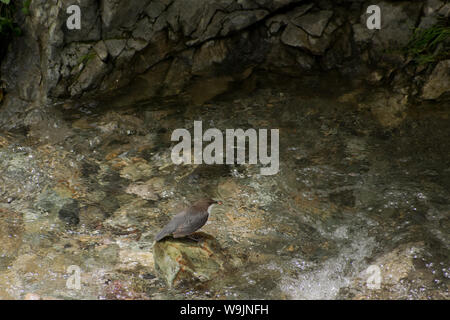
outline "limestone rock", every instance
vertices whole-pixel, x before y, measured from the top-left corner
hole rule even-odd
[[[332,32],[335,28],[329,25],[324,29],[326,30],[312,29],[312,33],[316,33],[317,34],[319,30],[321,35],[320,37],[313,36],[304,31],[302,28],[298,27],[292,23],[289,23],[283,32],[281,36],[281,41],[289,46],[301,48],[307,50],[315,55],[323,55],[328,48],[330,44],[332,38],[331,36]]]
[[[295,8],[290,12],[288,13],[291,19],[291,23],[292,21],[295,25],[297,20],[298,19],[306,13],[312,8],[314,7],[314,4],[310,3],[311,4],[306,4],[299,6]]]
[[[293,23],[304,30],[309,34],[313,36],[320,37],[323,33],[327,25],[329,20],[333,15],[333,11],[324,10],[314,13],[310,13],[292,20]]]
[[[296,26],[292,24],[288,24],[281,37],[281,41],[285,44],[289,45],[290,46],[302,48],[308,48],[309,44],[308,43],[308,36],[306,32]]]
[[[102,61],[105,61],[107,59],[108,55],[108,50],[104,42],[105,41],[99,41],[94,47],[94,49],[96,53]]]
[[[265,10],[252,10],[250,11],[239,11],[235,12],[227,17],[224,23],[221,31],[221,35],[224,36],[228,35],[231,32],[243,29],[256,22],[261,20],[270,13]]]
[[[372,37],[373,37],[374,33],[373,31],[368,29],[367,27],[362,24],[355,24],[352,26],[353,30],[354,38],[355,42],[360,43],[368,42]]]
[[[439,15],[440,15],[447,18],[450,16],[450,4],[448,3],[444,5],[439,11]]]
[[[427,99],[437,99],[445,93],[450,92],[450,60],[445,60],[439,62],[434,69],[432,73],[423,87],[422,98]]]
[[[439,0],[426,0],[423,9],[424,14],[427,16],[432,15],[439,11],[444,5],[444,2]]]
[[[145,12],[150,18],[155,19],[159,16],[161,15],[161,14],[164,10],[166,6],[165,1],[151,1],[148,5],[145,10]]]
[[[5,86],[0,118],[0,125],[11,127],[21,121],[23,112],[31,106],[43,109],[57,98],[80,97],[88,93],[101,98],[107,92],[117,93],[122,89],[137,97],[136,101],[153,97],[184,94],[193,85],[195,89],[199,77],[219,79],[220,92],[229,88],[228,77],[234,82],[239,81],[239,75],[264,63],[275,67],[273,71],[293,73],[310,69],[315,63],[306,53],[325,57],[317,65],[324,69],[338,68],[361,69],[356,63],[387,64],[385,69],[398,68],[405,58],[395,50],[407,45],[416,26],[425,27],[434,24],[437,18],[448,16],[450,6],[443,0],[411,1],[383,1],[379,3],[382,11],[381,30],[368,30],[366,26],[367,15],[360,0],[339,2],[323,1],[307,3],[297,0],[210,0],[132,0],[128,1],[106,0],[92,4],[90,0],[78,0],[82,13],[82,30],[68,30],[65,25],[67,14],[64,10],[72,3],[68,0],[56,1],[33,0],[30,5],[30,14],[26,17],[17,14],[24,35],[13,39],[1,65],[1,79]],[[427,92],[435,85],[429,84],[422,98],[436,96]],[[354,62],[349,55],[358,55],[364,57],[358,62]]]
[[[124,39],[107,39],[109,40],[105,40],[104,42],[107,48],[109,54],[114,58],[115,58],[120,55],[125,48],[126,44],[126,40]]]
[[[70,93],[74,96],[81,94],[85,90],[96,86],[106,73],[108,68],[108,67],[100,58],[100,57],[93,53],[92,59],[90,55],[86,58],[89,59],[86,66],[83,70],[77,80],[70,88]]]
[[[131,29],[136,21],[139,15],[150,2],[151,1],[145,0],[116,1],[114,0],[106,0],[102,1],[101,12],[101,19],[103,23],[102,30],[103,34],[103,38],[109,38],[120,37],[122,33],[122,30]]]
[[[218,41],[212,40],[205,43],[195,54],[193,58],[192,72],[196,75],[205,75],[205,71],[206,72],[214,67],[214,65],[221,63],[225,60],[229,52],[225,41],[222,40]]]
[[[379,4],[379,5],[383,13],[381,21],[381,30],[370,30],[374,35],[372,40],[373,48],[373,53],[378,57],[384,57],[387,48],[392,50],[402,48],[409,42],[421,12],[422,4],[418,2],[402,1],[393,3],[384,1]],[[365,26],[367,15],[363,14],[361,17],[361,25]],[[400,55],[396,55],[395,59],[399,59]],[[387,56],[394,56],[393,53]]]

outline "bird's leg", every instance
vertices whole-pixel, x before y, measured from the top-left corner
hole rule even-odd
[[[198,242],[202,239],[199,239],[192,235],[189,235],[185,237],[196,242]]]

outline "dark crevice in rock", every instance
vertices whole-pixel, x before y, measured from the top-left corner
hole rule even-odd
[[[32,14],[27,19],[25,34],[32,50],[15,58],[12,51],[4,61],[3,69],[6,86],[5,93],[25,103],[40,107],[61,99],[74,98],[95,98],[120,92],[139,78],[154,83],[162,82],[160,88],[149,88],[150,93],[146,98],[158,95],[185,94],[188,88],[202,76],[207,80],[213,77],[230,77],[230,81],[239,81],[256,69],[300,75],[310,72],[335,69],[347,75],[375,85],[390,84],[397,91],[417,97],[434,67],[422,68],[420,77],[411,82],[415,75],[414,67],[402,54],[386,52],[395,49],[392,45],[403,44],[411,31],[408,27],[418,27],[426,14],[445,15],[445,10],[430,12],[425,9],[428,3],[413,3],[386,1],[379,4],[393,12],[382,12],[387,28],[376,32],[367,30],[363,22],[367,16],[364,9],[367,3],[358,1],[319,2],[305,1],[289,1],[274,4],[258,1],[237,4],[233,2],[220,2],[197,3],[191,12],[186,13],[185,3],[174,1],[147,2],[140,5],[143,9],[129,8],[132,4],[121,3],[110,7],[103,3],[89,9],[87,30],[83,32],[84,37],[64,29],[65,13],[61,11],[54,15],[50,15],[51,2],[44,8],[32,5]],[[34,56],[40,56],[35,70],[41,69],[32,76],[24,73],[14,77],[10,74],[16,65],[24,65]],[[83,49],[96,54],[94,58],[81,64],[75,60],[83,58]],[[15,108],[6,96],[4,109]],[[2,109],[2,124],[11,112]],[[53,34],[48,34],[51,23],[57,26]],[[323,18],[318,26],[314,24],[314,16]],[[121,16],[122,12],[136,14],[127,18]],[[170,79],[180,67],[178,79]],[[406,21],[400,25],[395,14]],[[42,11],[42,15],[33,15],[33,10]],[[19,92],[18,83],[27,88]],[[436,81],[430,83],[428,87],[436,86]],[[428,96],[438,96],[439,91]],[[17,44],[26,40],[16,39]],[[446,97],[445,92],[439,95]]]

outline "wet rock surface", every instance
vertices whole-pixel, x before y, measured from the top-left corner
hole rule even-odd
[[[341,293],[343,297],[360,300],[367,299],[448,299],[446,285],[439,280],[433,278],[431,274],[438,272],[448,273],[448,269],[443,262],[430,262],[428,253],[429,247],[424,242],[404,243],[391,251],[377,258],[370,267],[362,272],[351,287],[341,289]],[[436,289],[424,293],[424,288],[431,285]],[[375,278],[379,276],[379,283]]]
[[[449,92],[450,82],[450,60],[446,60],[438,63],[435,67],[432,73],[429,77],[423,88],[422,97],[425,99],[437,99],[444,95],[444,94]]]
[[[220,246],[219,242],[213,236],[203,233],[196,233],[191,237],[195,238],[173,239],[169,238],[156,243],[153,248],[156,269],[162,278],[166,281],[169,286],[176,286],[182,284],[191,284],[197,282],[205,282],[222,276],[226,271],[230,272],[231,265],[227,260],[226,253]]]
[[[381,1],[379,5],[383,14],[381,30],[369,30],[366,26],[368,1],[253,1],[219,0],[187,2],[183,0],[153,0],[120,2],[109,0],[99,5],[86,0],[79,1],[83,16],[83,29],[75,31],[66,29],[66,8],[73,3],[69,1],[39,1],[30,3],[29,16],[17,15],[25,35],[14,40],[8,54],[1,63],[0,126],[9,128],[36,118],[30,112],[32,107],[44,112],[53,104],[83,108],[87,99],[106,100],[108,104],[125,107],[133,95],[136,103],[155,97],[168,97],[180,94],[188,97],[192,103],[199,105],[218,94],[225,92],[257,70],[266,70],[288,74],[304,75],[306,71],[335,70],[370,83],[381,83],[400,86],[403,91],[415,86],[409,93],[419,99],[436,99],[444,93],[446,86],[437,80],[449,75],[442,70],[443,65],[410,75],[406,81],[397,81],[413,64],[403,52],[415,29],[433,26],[441,19],[449,18],[448,4],[442,1]],[[427,78],[432,73],[430,80],[413,81],[415,76]],[[127,100],[118,99],[124,91],[129,94]],[[206,86],[210,95],[201,95]]]
[[[403,95],[380,88],[353,87],[341,78],[313,77],[304,82],[286,82],[278,76],[264,74],[260,77],[250,77],[232,95],[226,94],[198,107],[181,100],[152,100],[113,110],[107,105],[78,110],[67,108],[65,113],[41,113],[39,125],[34,125],[25,133],[1,132],[0,159],[0,297],[14,299],[156,299],[168,298],[245,299],[377,298],[396,299],[448,299],[450,175],[448,159],[448,109],[442,104],[412,105],[402,101]],[[280,132],[280,172],[273,176],[261,176],[259,165],[176,165],[172,163],[170,135],[175,128],[193,129],[193,120],[202,120],[205,128],[278,128]],[[175,213],[200,197],[219,197],[225,204],[214,209],[202,232],[202,241],[171,239],[155,244],[154,237]],[[367,287],[368,269],[372,264],[379,268],[382,280],[379,290]],[[81,273],[81,290],[67,287],[70,266],[79,266]]]
[[[1,251],[0,260],[0,268],[3,269],[7,267],[17,256],[17,254],[22,244],[24,229],[23,217],[20,213],[9,211],[5,209],[0,208],[0,253]]]

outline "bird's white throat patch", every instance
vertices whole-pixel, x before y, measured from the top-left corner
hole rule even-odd
[[[214,203],[210,205],[209,206],[207,210],[208,214],[209,215],[210,215],[213,208],[214,205],[215,207],[215,203]]]

